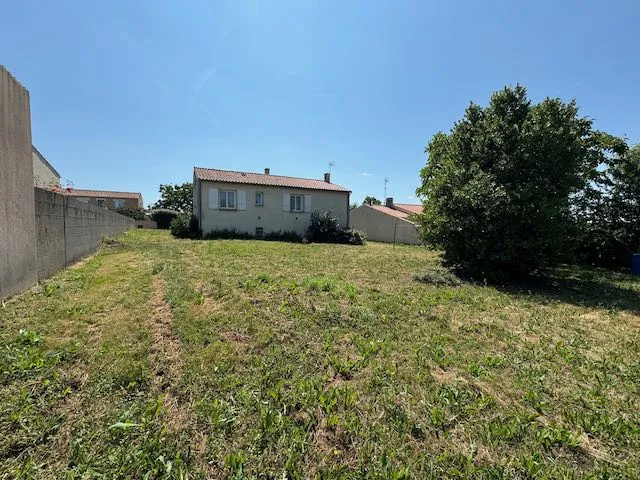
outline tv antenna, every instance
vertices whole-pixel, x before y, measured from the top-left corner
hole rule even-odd
[[[390,178],[386,177],[384,179],[384,200],[386,203],[387,193],[387,186]]]
[[[331,162],[329,162],[328,167],[329,165],[328,171],[329,169],[329,174],[331,174],[332,167],[335,167],[335,163]]]

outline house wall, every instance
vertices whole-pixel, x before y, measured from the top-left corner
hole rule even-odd
[[[394,224],[395,226],[395,239],[396,243],[412,244],[420,244],[422,243],[418,237],[417,228],[414,224],[406,220],[392,216],[365,205],[361,205],[351,211],[351,226],[366,233],[368,240],[392,243],[394,240]]]
[[[124,208],[131,208],[135,209],[139,208],[143,208],[141,202],[137,199],[126,198],[121,200],[124,200]],[[81,198],[84,198],[88,200],[82,203],[87,203],[91,205],[99,206],[97,197],[93,197],[69,196],[78,201],[82,201]],[[116,210],[115,202],[116,198],[104,197],[105,203],[105,207],[110,210]]]
[[[60,187],[60,177],[42,158],[35,149],[32,152],[33,174],[33,185],[40,188],[53,187]]]
[[[0,298],[4,298],[25,289],[36,283],[36,244],[34,206],[32,148],[29,93],[4,67],[0,66]]]
[[[71,198],[46,190],[35,188],[35,214],[37,237],[37,271],[38,279],[45,278],[77,260],[97,250],[105,236],[114,236],[135,227],[136,221],[130,218],[97,206],[83,203]]]
[[[265,186],[198,181],[198,185],[194,190],[197,200],[194,204],[194,212],[199,219],[203,235],[213,230],[234,229],[240,232],[248,232],[254,235],[256,227],[262,227],[265,234],[274,231],[283,230],[294,231],[300,234],[304,234],[310,222],[311,212],[292,212],[283,210],[283,194],[311,195],[311,211],[319,210],[332,212],[337,218],[340,225],[347,226],[349,221],[349,192],[342,192]],[[210,189],[246,191],[246,210],[229,210],[209,209],[208,197]],[[264,206],[255,206],[255,191],[261,191],[264,195]]]

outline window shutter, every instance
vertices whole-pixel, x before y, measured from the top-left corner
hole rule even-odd
[[[308,213],[311,212],[311,195],[305,195],[304,198],[304,211]]]
[[[208,191],[208,208],[211,209],[218,209],[219,198],[218,197],[218,189],[213,188],[209,188]]]
[[[290,194],[286,193],[284,194],[283,195],[283,207],[282,205],[283,211],[290,211]]]
[[[246,210],[246,191],[242,190],[238,190],[237,193],[237,210]]]

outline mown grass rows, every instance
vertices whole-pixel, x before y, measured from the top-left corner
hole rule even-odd
[[[640,359],[638,283],[622,275],[573,271],[557,280],[575,276],[574,283],[551,290],[504,289],[446,281],[428,285],[414,278],[439,278],[436,255],[416,247],[303,245],[242,241],[173,241],[161,232],[133,232],[124,237],[122,244],[107,249],[81,267],[61,274],[40,290],[12,301],[3,311],[1,401],[10,421],[3,421],[0,466],[15,474],[22,468],[25,477],[94,475],[160,478],[198,477],[243,478],[475,478],[550,478],[584,476],[633,477],[640,459]],[[148,303],[155,277],[167,281],[166,301],[170,306],[185,365],[177,384],[168,392],[154,392],[150,385]],[[175,402],[189,414],[176,418]],[[575,278],[589,281],[587,293]],[[599,294],[602,305],[587,299]]]

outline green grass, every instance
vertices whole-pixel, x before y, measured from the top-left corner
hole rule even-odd
[[[437,254],[421,248],[370,243],[363,247],[232,240],[205,241],[173,240],[167,232],[135,230],[104,247],[97,255],[0,307],[0,478],[346,478],[636,478],[640,461],[640,283],[625,274],[567,268],[533,284],[500,288],[464,283],[442,271]]]

